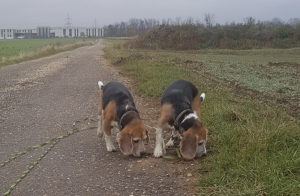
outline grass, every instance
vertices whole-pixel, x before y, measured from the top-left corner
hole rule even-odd
[[[68,38],[52,38],[50,39],[20,39],[4,40],[0,40],[0,66],[12,64],[46,56],[73,49],[86,45],[90,45],[96,39],[90,39]]]
[[[251,85],[248,80],[258,74],[255,70],[261,66],[267,66],[261,70],[273,76],[269,80],[280,82],[279,77],[286,76],[285,84],[296,78],[288,78],[295,67],[285,66],[285,69],[277,66],[270,70],[269,62],[280,62],[299,63],[299,49],[277,50],[241,50],[237,51],[219,50],[211,50],[180,52],[168,51],[134,50],[124,49],[121,45],[109,44],[105,49],[105,57],[109,59],[124,72],[135,79],[139,93],[145,96],[160,97],[165,87],[176,79],[183,79],[193,82],[201,92],[206,92],[206,98],[201,110],[202,120],[209,131],[208,144],[208,155],[198,167],[203,176],[199,181],[199,195],[300,195],[300,128],[295,119],[288,116],[276,102],[268,104],[263,100],[250,99],[244,96],[237,96],[239,92],[232,92],[232,85],[227,84],[230,77],[234,79],[236,84],[246,87],[250,90],[256,89],[258,93],[265,93],[269,91],[274,91],[274,86],[264,85]],[[257,77],[256,82],[260,84],[260,79],[264,80],[264,77]],[[299,88],[299,84],[294,85],[295,89]]]
[[[122,44],[126,42],[126,40],[118,39],[108,39],[106,40],[108,43],[117,44]]]

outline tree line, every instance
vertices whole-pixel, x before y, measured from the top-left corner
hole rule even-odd
[[[204,16],[204,21],[196,20],[193,18],[189,18],[185,20],[181,20],[181,18],[171,19],[164,19],[161,21],[154,19],[132,19],[127,22],[122,22],[109,25],[104,27],[105,31],[105,36],[113,37],[134,36],[138,37],[126,44],[128,47],[162,49],[190,49],[213,48],[249,49],[252,48],[281,48],[300,47],[300,18],[292,18],[287,21],[283,21],[278,18],[274,18],[268,21],[258,21],[252,17],[246,17],[242,23],[231,22],[223,24],[215,23],[213,14],[206,13]]]

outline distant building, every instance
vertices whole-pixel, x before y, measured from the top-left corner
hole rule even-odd
[[[50,30],[51,36],[52,37],[103,37],[104,32],[103,29],[99,28],[80,28],[72,27],[70,28],[63,27],[59,28],[53,28]]]
[[[50,36],[50,27],[37,27],[37,37],[40,38],[49,38]]]
[[[57,37],[103,37],[104,35],[104,29],[100,28],[80,28],[72,27],[68,28],[64,27],[52,28],[45,26],[43,27],[38,27],[35,29],[0,29],[0,39],[17,39],[15,38],[22,39],[44,38]]]
[[[28,39],[35,38],[36,34],[36,29],[15,29],[14,32],[14,38],[23,39],[23,38]],[[0,38],[1,40],[1,36]]]
[[[15,31],[14,29],[0,29],[0,39],[14,39],[14,35]]]

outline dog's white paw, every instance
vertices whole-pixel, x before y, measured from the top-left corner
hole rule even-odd
[[[107,136],[105,133],[105,139],[106,143],[107,151],[112,152],[112,151],[116,151],[116,150],[112,142],[111,137],[112,136]]]
[[[171,139],[167,142],[166,147],[173,147],[174,146],[174,142],[172,138],[169,138]]]
[[[160,147],[156,147],[154,153],[154,157],[158,157],[157,158],[162,156],[163,155],[162,148]]]
[[[113,145],[109,145],[108,147],[107,145],[107,151],[111,152],[115,152],[116,150],[114,146]]]

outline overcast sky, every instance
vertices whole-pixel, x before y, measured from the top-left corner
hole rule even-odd
[[[69,14],[69,16],[74,27],[92,27],[96,21],[98,27],[122,21],[127,22],[132,18],[145,19],[156,19],[160,20],[169,18],[174,20],[179,17],[184,20],[190,17],[204,22],[204,13],[214,14],[214,21],[222,24],[233,21],[238,22],[243,22],[246,17],[251,17],[263,21],[270,20],[277,17],[286,22],[291,18],[300,18],[300,0],[1,0],[0,5],[0,28],[35,28],[38,26],[63,27]]]

